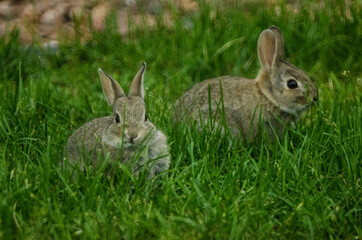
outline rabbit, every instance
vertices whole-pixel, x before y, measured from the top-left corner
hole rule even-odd
[[[139,157],[139,161],[132,166],[132,172],[136,177],[144,168],[149,168],[148,179],[169,169],[170,163],[170,159],[166,135],[160,131],[156,129],[155,125],[148,119],[145,111],[144,92],[143,83],[146,63],[144,63],[134,78],[131,84],[128,97],[124,92],[119,84],[109,75],[100,69],[98,69],[99,74],[104,94],[113,111],[112,115],[95,119],[85,124],[75,131],[69,138],[67,144],[67,151],[69,163],[74,166],[78,166],[83,171],[85,167],[85,162],[80,160],[85,154],[85,159],[89,159],[92,168],[102,163],[106,156],[109,155],[111,163],[119,161],[126,165],[144,146],[143,151]]]
[[[260,129],[265,129],[271,141],[274,142],[276,137],[280,138],[285,128],[285,125],[295,121],[311,104],[317,102],[317,89],[313,83],[304,72],[285,60],[284,51],[284,42],[282,34],[279,28],[275,26],[271,26],[260,34],[257,48],[258,56],[261,67],[256,79],[247,79],[242,77],[230,76],[224,76],[208,80],[198,83],[177,100],[174,105],[174,114],[173,118],[175,122],[190,117],[196,120],[200,127],[200,119],[209,120],[211,115],[217,125],[221,125],[220,121],[224,119],[229,129],[232,136],[243,136],[242,141],[250,141],[255,140],[256,136],[260,136]],[[224,114],[225,118],[222,118],[221,112]]]

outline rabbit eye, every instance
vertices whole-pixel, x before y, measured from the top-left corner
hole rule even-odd
[[[146,113],[145,116],[145,121],[149,120],[148,119]]]
[[[118,114],[117,115],[116,113],[115,118],[116,123],[119,123],[120,122],[120,118]]]
[[[295,80],[291,79],[289,81],[288,79],[287,85],[289,89],[294,89],[298,87],[298,84]]]

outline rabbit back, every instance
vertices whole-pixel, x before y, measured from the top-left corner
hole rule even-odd
[[[259,90],[256,81],[240,77],[230,76],[224,76],[222,77],[206,80],[197,84],[188,91],[180,98],[175,102],[175,112],[174,116],[176,121],[191,119],[207,121],[210,117],[210,112],[213,120],[218,124],[222,116],[225,117],[226,123],[233,135],[238,136],[249,136],[252,138],[256,137],[260,119],[269,120],[273,119],[270,113],[271,108],[275,112],[275,106],[269,102]],[[262,111],[262,107],[269,111]]]
[[[192,118],[199,122],[205,120],[214,119],[218,124],[221,116],[225,116],[226,123],[228,127],[233,135],[242,135],[251,140],[255,138],[260,132],[266,129],[269,137],[273,141],[275,136],[280,137],[284,131],[285,125],[295,120],[313,103],[317,102],[317,90],[313,83],[303,71],[285,60],[284,51],[284,40],[282,35],[280,29],[275,26],[271,26],[260,34],[258,41],[258,56],[261,67],[259,73],[256,78],[252,80],[239,77],[226,76],[204,81],[197,84],[182,96],[175,104],[175,117],[177,121],[184,118]]]

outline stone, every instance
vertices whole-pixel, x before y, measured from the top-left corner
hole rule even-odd
[[[12,18],[12,9],[11,2],[9,1],[1,1],[0,4],[0,18],[7,19]]]
[[[191,0],[179,0],[178,3],[179,7],[184,10],[187,11],[196,11],[198,9],[198,5],[195,1]]]
[[[105,28],[107,14],[109,13],[110,9],[109,5],[101,4],[94,7],[91,12],[92,25],[95,30],[100,31],[104,30]]]
[[[148,3],[147,10],[150,14],[155,15],[160,15],[162,13],[162,9],[163,7],[160,2],[161,1],[155,0],[153,0]]]
[[[37,15],[33,5],[34,4],[28,3],[23,7],[22,13],[20,14],[25,21],[32,22],[36,22],[37,20]]]
[[[122,9],[122,10],[117,11],[117,19],[118,31],[120,35],[126,35],[126,34],[128,31],[128,11],[126,9]]]
[[[61,24],[62,22],[62,17],[63,17],[60,11],[56,9],[50,9],[46,11],[45,11],[40,18],[40,23],[44,25],[51,25],[56,26]]]

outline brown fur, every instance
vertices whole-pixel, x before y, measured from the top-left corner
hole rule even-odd
[[[241,77],[225,76],[203,81],[197,84],[176,101],[175,106],[174,120],[178,120],[190,118],[200,121],[200,112],[203,119],[208,119],[210,115],[209,99],[211,103],[211,109],[213,118],[219,123],[221,115],[221,94],[223,97],[223,108],[225,115],[225,120],[233,135],[237,136],[241,134],[251,140],[255,138],[262,124],[266,128],[267,132],[272,139],[274,129],[279,137],[284,129],[283,125],[291,122],[297,119],[300,115],[317,97],[317,91],[314,85],[304,72],[288,62],[284,58],[284,45],[283,38],[280,31],[277,27],[273,26],[268,29],[263,31],[260,35],[258,43],[258,54],[260,62],[262,66],[256,79],[246,79]],[[298,82],[298,87],[294,89],[287,88],[287,82],[292,79]],[[220,84],[222,88],[222,95],[221,92]]]
[[[133,81],[130,88],[130,93],[127,97],[118,83],[110,76],[100,69],[99,72],[104,93],[113,110],[112,116],[103,117],[95,119],[85,124],[78,129],[69,137],[67,145],[67,150],[69,162],[83,170],[85,166],[84,160],[89,159],[91,167],[97,167],[108,156],[111,163],[117,161],[121,161],[124,165],[132,159],[136,158],[136,154],[140,154],[137,163],[132,163],[132,170],[136,176],[141,169],[149,168],[149,177],[153,177],[157,174],[168,170],[170,163],[166,136],[160,131],[146,118],[143,87],[143,76],[145,69],[145,64],[143,64]],[[146,146],[147,152],[140,148]]]

